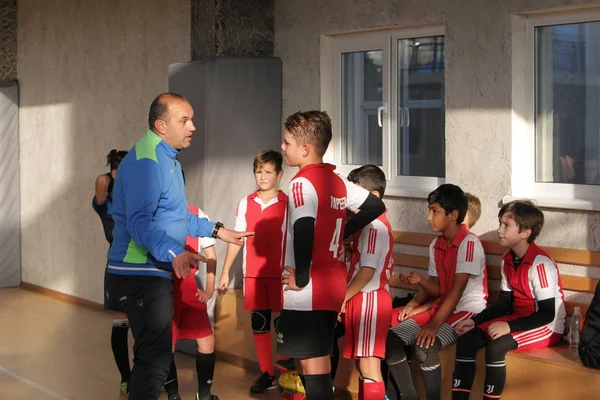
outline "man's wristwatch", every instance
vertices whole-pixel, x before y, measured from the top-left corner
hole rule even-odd
[[[223,227],[224,225],[224,224],[220,222],[216,222],[213,228],[211,235],[212,238],[216,239],[218,234],[219,229]]]

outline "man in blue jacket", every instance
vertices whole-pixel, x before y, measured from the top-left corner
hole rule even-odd
[[[149,130],[136,144],[122,161],[114,185],[112,214],[115,224],[113,232],[114,241],[108,255],[108,270],[112,294],[124,305],[135,341],[134,348],[134,366],[132,371],[129,396],[131,400],[155,400],[159,398],[169,370],[171,359],[171,321],[173,306],[172,272],[182,279],[190,275],[190,266],[205,260],[198,254],[186,251],[184,247],[186,236],[218,238],[226,242],[243,245],[243,238],[250,233],[230,231],[220,223],[215,223],[188,212],[188,208],[181,166],[177,158],[179,151],[190,146],[195,127],[192,121],[193,109],[186,99],[176,94],[166,93],[158,96],[151,105],[149,115]]]

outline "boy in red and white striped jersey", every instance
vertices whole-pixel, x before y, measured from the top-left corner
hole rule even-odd
[[[240,200],[237,211],[235,227],[255,232],[254,236],[246,238],[243,252],[244,300],[244,309],[251,312],[251,323],[257,356],[262,374],[255,380],[250,389],[250,393],[255,394],[263,393],[276,387],[273,357],[272,352],[271,327],[272,312],[280,312],[282,299],[281,281],[284,243],[287,220],[286,220],[288,200],[287,195],[277,188],[283,174],[283,158],[280,152],[272,150],[259,152],[253,161],[253,167],[257,190]],[[219,292],[224,293],[228,290],[230,269],[242,246],[229,244],[219,285]]]
[[[288,207],[288,229],[284,273],[282,280],[284,287],[283,306],[278,325],[277,351],[281,355],[294,358],[306,391],[306,398],[313,400],[333,400],[333,389],[330,382],[330,356],[337,316],[341,310],[345,295],[347,271],[343,261],[344,253],[343,239],[363,228],[385,211],[383,202],[365,189],[351,183],[334,172],[335,166],[323,163],[323,158],[332,136],[331,121],[326,113],[319,111],[297,112],[286,119],[283,148],[287,165],[300,167],[299,173],[291,180]],[[352,211],[361,210],[346,224],[346,209]]]
[[[456,185],[444,184],[428,195],[429,210],[428,221],[433,231],[442,234],[431,243],[429,251],[429,267],[427,279],[416,273],[401,276],[402,281],[409,284],[419,285],[420,289],[415,296],[400,312],[398,316],[399,323],[390,329],[386,344],[386,360],[393,378],[401,394],[403,400],[414,400],[418,398],[412,378],[404,348],[415,345],[415,355],[422,371],[427,400],[439,400],[441,393],[441,370],[438,351],[456,341],[458,337],[453,327],[461,321],[468,319],[485,308],[487,299],[487,284],[485,256],[480,240],[462,223],[467,212],[468,202],[465,193]],[[419,312],[419,306],[426,303],[430,299],[435,300],[428,310]]]
[[[458,324],[456,330],[461,336],[458,341],[457,346],[452,399],[457,400],[469,399],[475,372],[475,354],[481,348],[486,346],[486,375],[483,399],[500,399],[506,379],[506,367],[505,356],[508,351],[533,349],[551,346],[560,342],[564,329],[566,315],[562,285],[558,268],[549,255],[533,242],[543,228],[544,218],[543,212],[529,201],[517,200],[504,205],[499,213],[499,225],[498,233],[501,245],[510,249],[503,257],[501,265],[501,289],[498,302],[473,317]]]
[[[394,240],[391,225],[385,212],[360,231],[353,235],[351,259],[348,274],[349,281],[341,316],[345,325],[345,338],[344,357],[355,359],[357,368],[360,373],[359,388],[359,398],[366,400],[382,400],[386,393],[380,366],[385,356],[385,343],[392,312],[392,301],[388,285],[393,267],[392,257]],[[352,171],[349,176],[350,181],[368,190],[379,198],[383,197],[386,185],[385,173],[376,165],[366,165]]]

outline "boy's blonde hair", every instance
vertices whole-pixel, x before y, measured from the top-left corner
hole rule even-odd
[[[306,112],[298,112],[288,117],[284,124],[287,131],[297,140],[298,144],[310,144],[314,146],[315,150],[319,156],[324,156],[332,137],[332,129],[331,120],[327,113],[322,111],[308,111]]]
[[[479,219],[481,215],[481,203],[479,199],[474,195],[470,193],[466,192],[465,194],[467,198],[468,204],[467,214],[468,222],[468,227],[469,229],[473,227]]]

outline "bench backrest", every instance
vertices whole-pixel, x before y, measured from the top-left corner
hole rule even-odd
[[[600,253],[587,250],[571,249],[541,246],[556,262],[593,268],[600,268]],[[488,279],[492,281],[499,281],[501,277],[499,260],[506,250],[499,243],[492,241],[482,241],[487,258]],[[579,292],[593,293],[599,280],[593,278],[570,275],[560,273],[564,290]],[[395,244],[416,246],[428,248],[430,244],[437,236],[433,234],[429,234],[394,231]],[[399,267],[407,267],[425,270],[425,276],[428,269],[429,257],[395,251],[393,256],[395,265]],[[574,307],[581,307],[582,314],[586,313],[589,303],[579,303],[567,301],[566,306],[568,315],[572,315]],[[390,282],[390,286],[406,290],[417,290],[415,286],[407,285],[400,282],[398,276],[394,275]],[[490,289],[490,300],[494,301],[497,297],[498,291]]]

